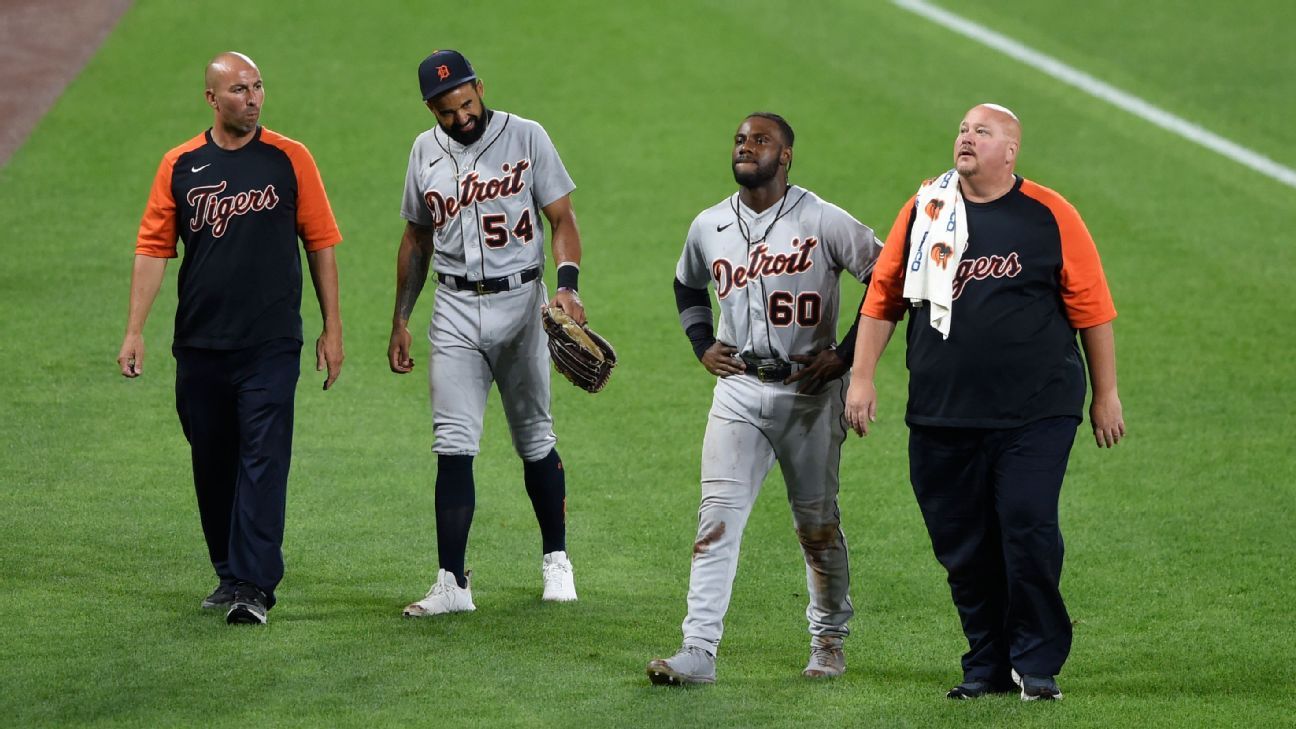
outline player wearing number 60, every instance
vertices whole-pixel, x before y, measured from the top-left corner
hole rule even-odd
[[[569,602],[577,598],[565,541],[565,479],[550,415],[549,355],[540,317],[542,305],[560,308],[581,325],[587,320],[576,288],[582,247],[569,195],[575,187],[547,134],[538,123],[484,106],[484,87],[467,59],[455,51],[441,49],[421,62],[418,73],[422,97],[438,123],[416,138],[409,158],[401,214],[407,223],[398,254],[396,302],[388,353],[391,371],[402,374],[414,370],[408,322],[431,265],[438,282],[429,334],[431,353],[429,370],[437,467],[435,501],[439,572],[427,596],[405,608],[404,615],[414,617],[474,610],[465,553],[475,504],[472,462],[478,452],[487,397],[492,383],[497,384],[516,450],[524,462],[524,482],[541,529],[543,599]],[[545,232],[541,214],[550,222],[559,290],[550,300],[543,282]]]
[[[838,676],[846,670],[842,644],[853,609],[850,601],[847,550],[837,502],[839,457],[846,430],[842,416],[848,366],[853,352],[854,326],[840,345],[835,343],[840,273],[844,270],[866,283],[881,248],[872,231],[841,209],[786,181],[792,162],[794,133],[779,115],[758,112],[744,119],[732,143],[732,168],[739,191],[701,213],[692,223],[676,272],[675,290],[681,321],[697,356],[709,373],[718,377],[703,445],[699,525],[694,546],[682,648],[675,656],[650,662],[647,676],[657,684],[712,683],[715,678],[715,659],[734,580],[742,532],[763,481],[777,459],[783,472],[798,538],[804,552],[809,600],[810,661],[803,674],[814,678]],[[715,334],[707,285],[714,283],[721,310],[719,331]]]

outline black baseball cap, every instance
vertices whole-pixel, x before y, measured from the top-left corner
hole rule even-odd
[[[474,69],[467,59],[456,50],[436,50],[421,62],[418,72],[421,90],[425,101],[464,83],[477,79]]]

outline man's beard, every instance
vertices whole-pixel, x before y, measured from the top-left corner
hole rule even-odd
[[[757,164],[756,169],[751,171],[745,170],[741,171],[734,165],[733,172],[735,181],[741,186],[750,189],[759,187],[773,179],[777,173],[779,165],[777,157],[766,165]]]
[[[474,127],[471,131],[466,132],[459,130],[456,125],[448,129],[443,128],[447,135],[463,146],[468,146],[479,140],[484,134],[491,118],[493,112],[483,106],[482,114],[476,119],[476,123]]]
[[[227,132],[233,133],[239,136],[243,136],[252,133],[257,127],[259,122],[255,121],[250,121],[239,120],[235,121],[227,122],[223,125]]]

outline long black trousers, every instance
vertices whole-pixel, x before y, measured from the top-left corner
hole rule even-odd
[[[1079,418],[1054,416],[1012,429],[1000,430],[910,426],[910,477],[937,559],[944,567],[969,648],[962,660],[965,679],[1007,683],[1012,667],[1022,674],[1052,676],[1059,673],[1070,651],[1073,629],[1059,590],[1064,550],[1057,517],[1060,491]]]
[[[287,484],[291,457],[295,390],[299,374],[301,343],[290,339],[277,339],[236,351],[173,347],[177,363],[176,397],[178,416],[191,447],[193,475],[202,527],[212,564],[221,583],[249,582],[266,593],[269,607],[275,603],[274,591],[284,575],[282,550]]]

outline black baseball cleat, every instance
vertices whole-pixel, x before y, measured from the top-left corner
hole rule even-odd
[[[267,623],[266,594],[254,585],[244,583],[237,586],[235,596],[227,615],[226,620],[228,624],[251,624],[258,625]]]
[[[1039,676],[1023,675],[1020,682],[1021,690],[1021,697],[1022,701],[1046,700],[1061,700],[1063,696],[1053,676]]]
[[[235,599],[235,585],[228,583],[220,583],[211,594],[210,594],[202,601],[201,606],[204,609],[209,609],[224,608],[230,605]]]
[[[965,681],[947,692],[947,698],[959,700],[970,700],[989,695],[1017,693],[1017,685],[1010,683],[1001,684],[989,681]]]

